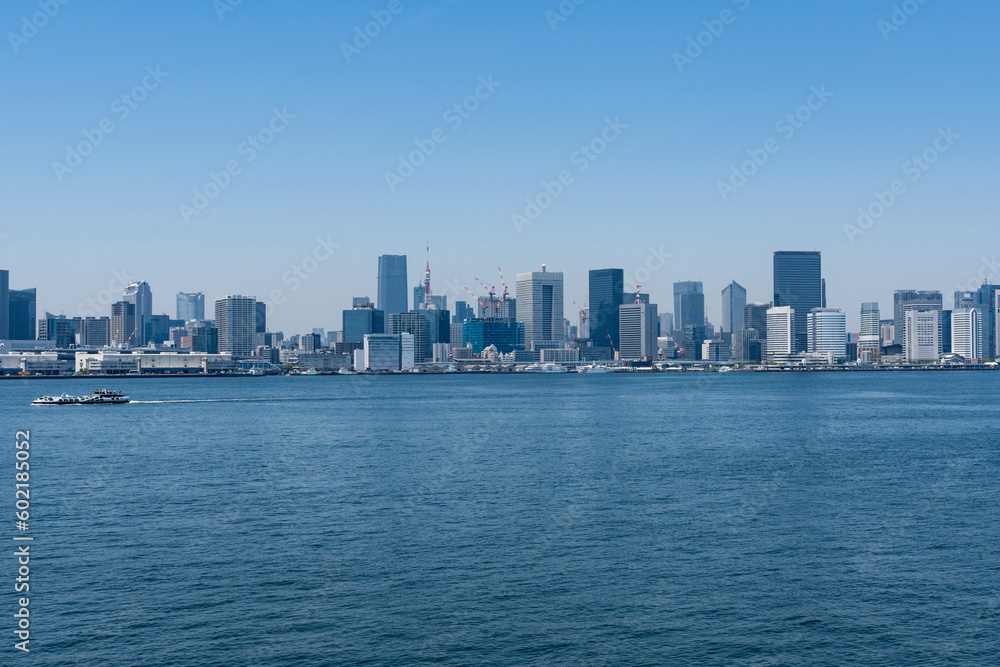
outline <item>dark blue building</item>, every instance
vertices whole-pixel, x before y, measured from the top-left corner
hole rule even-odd
[[[774,308],[790,306],[794,309],[795,345],[795,352],[805,352],[808,348],[808,330],[807,321],[809,312],[815,308],[822,308],[824,303],[824,288],[821,267],[821,253],[817,251],[779,251],[774,253],[773,270]]]

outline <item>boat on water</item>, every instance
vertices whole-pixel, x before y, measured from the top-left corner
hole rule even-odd
[[[590,365],[581,367],[578,372],[587,373],[603,374],[604,373],[611,373],[615,372],[614,369],[608,366],[594,363]]]
[[[554,363],[548,362],[550,363],[545,363],[531,364],[525,368],[524,372],[529,373],[567,373],[568,369],[564,366]]]
[[[339,375],[356,375],[360,374],[358,372],[345,367],[346,368],[341,368],[338,372]]]
[[[73,396],[66,394],[59,396],[42,396],[32,402],[32,405],[88,405],[121,404],[130,403],[129,397],[117,391],[103,389],[99,389],[89,396]]]
[[[310,369],[304,372],[300,373],[300,375],[309,376],[314,376],[322,374],[315,368],[310,368]]]

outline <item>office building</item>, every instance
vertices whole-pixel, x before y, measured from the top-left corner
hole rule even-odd
[[[136,309],[135,304],[127,301],[121,301],[112,304],[111,325],[111,345],[116,347],[137,346],[136,340],[137,326],[135,313]]]
[[[516,280],[517,320],[525,325],[525,348],[535,350],[539,344],[556,341],[560,348],[564,342],[563,286],[563,274],[559,272],[547,272],[544,266],[542,271],[517,274]]]
[[[766,352],[767,356],[797,354],[797,345],[796,318],[794,309],[789,306],[776,306],[768,310],[766,314],[767,321]],[[808,329],[806,335],[806,347],[808,347]]]
[[[220,353],[241,356],[253,356],[256,348],[256,332],[258,325],[258,311],[256,298],[239,295],[233,295],[217,299],[215,303],[215,325],[218,331],[218,347]]]
[[[658,357],[657,334],[657,305],[643,303],[635,303],[619,305],[620,335],[619,355],[621,360],[632,360],[655,361]]]
[[[847,351],[846,315],[841,309],[831,308],[815,308],[808,313],[807,322],[807,348],[809,354],[826,354],[834,363],[839,359],[846,359]]]
[[[102,348],[111,344],[111,317],[91,317],[79,318],[75,320],[74,330],[77,346],[86,347]]]
[[[193,320],[205,320],[205,298],[203,293],[187,293],[179,292],[176,298],[176,319],[185,322]]]
[[[703,289],[703,283],[698,281],[674,282],[673,288],[674,300],[674,326],[676,331],[683,333],[687,327],[693,325],[702,326],[706,323],[705,310],[705,303]]]
[[[385,315],[382,310],[375,309],[369,301],[363,306],[356,306],[351,310],[346,310],[342,312],[343,342],[350,343],[363,344],[365,335],[372,334],[385,334]]]
[[[178,322],[170,320],[169,316],[165,314],[159,315],[151,315],[148,319],[146,323],[145,339],[147,344],[157,345],[161,345],[169,339],[169,330],[172,323]]]
[[[862,303],[861,314],[861,328],[858,341],[859,358],[864,357],[864,351],[867,350],[871,352],[873,362],[879,358],[882,344],[882,336],[879,306],[877,302]]]
[[[36,336],[36,290],[33,288],[24,290],[9,290],[8,326],[9,330],[5,338],[12,340],[34,340]]]
[[[410,334],[412,341],[412,351],[414,363],[427,363],[432,361],[432,343],[430,339],[428,319],[420,312],[414,311],[405,313],[393,313],[387,315],[386,331],[388,335]],[[365,340],[374,335],[365,336]]]
[[[610,345],[616,348],[620,347],[620,334],[619,311],[620,306],[631,301],[624,298],[624,273],[622,269],[589,270],[589,308],[590,318],[588,328],[589,339],[599,345]]]
[[[773,274],[774,308],[790,307],[795,317],[794,327],[795,337],[791,352],[793,354],[807,351],[808,345],[808,313],[815,308],[822,308],[824,304],[824,290],[821,267],[821,252],[784,251],[777,251],[773,257]]]
[[[905,325],[906,313],[911,310],[936,311],[940,314],[937,319],[939,328],[937,338],[939,346],[938,357],[943,350],[943,339],[941,311],[943,311],[943,300],[942,293],[938,291],[898,290],[894,293],[894,315],[896,326],[896,343],[902,345],[905,354],[907,347],[907,329]]]
[[[941,330],[941,309],[923,310],[911,308],[905,310],[903,339],[905,340],[904,353],[906,361],[912,363],[935,362],[940,359],[942,346],[940,334]]]
[[[977,308],[963,308],[952,311],[951,316],[952,353],[959,355],[967,360],[979,362],[984,358],[984,340],[983,313]]]
[[[461,340],[462,346],[470,346],[475,354],[479,354],[488,347],[494,346],[500,354],[509,354],[515,351],[525,349],[525,331],[523,323],[492,319],[480,319],[467,320],[462,326],[461,338],[452,340]]]
[[[413,310],[419,310],[424,309],[428,306],[442,310],[448,310],[447,301],[447,296],[443,295],[430,294],[426,294],[426,286],[422,284],[417,286],[413,287]]]
[[[50,313],[45,313],[44,317],[39,319],[38,324],[38,340],[53,341],[55,348],[68,348],[75,344],[75,334],[74,321],[63,315],[54,315]]]
[[[455,311],[453,315],[452,322],[454,325],[475,317],[475,309],[465,301],[459,300],[455,302]]]
[[[659,327],[658,336],[663,337],[671,336],[673,332],[673,313],[663,313],[659,315]]]
[[[10,297],[9,292],[9,271],[0,269],[0,340],[13,339],[10,335],[9,301]]]
[[[256,340],[263,344],[263,336],[267,331],[267,304],[263,301],[255,301],[255,340]]]
[[[701,325],[688,325],[684,327],[682,338],[681,358],[688,361],[702,361],[703,343],[707,340],[713,340],[712,330],[703,324]]]
[[[414,335],[407,333],[399,334],[367,334],[364,339],[364,369],[371,371],[392,371],[396,372],[409,370],[415,363],[415,344]],[[389,314],[390,320],[401,314]]]
[[[377,297],[378,309],[384,312],[386,316],[395,313],[407,313],[407,268],[405,255],[384,255],[379,257],[378,266],[378,292]]]
[[[212,321],[198,320],[194,320],[187,323],[187,347],[194,352],[213,354],[219,354],[219,331]]]
[[[152,315],[152,296],[150,286],[144,281],[133,281],[127,285],[124,292],[123,301],[133,304],[135,308],[135,333],[131,344],[135,346],[143,346],[147,343],[146,334],[147,323]]]
[[[730,344],[723,339],[715,339],[713,340],[707,340],[703,342],[702,360],[706,362],[717,363],[725,363],[732,360],[731,348]]]
[[[747,304],[747,290],[734,281],[722,291],[722,332],[724,336],[731,337],[745,328],[745,311]]]

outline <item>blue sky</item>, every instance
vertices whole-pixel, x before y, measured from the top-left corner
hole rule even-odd
[[[893,2],[876,0],[818,3],[715,0],[701,3],[587,0],[558,23],[559,1],[384,0],[343,3],[245,1],[220,13],[230,0],[183,0],[167,3],[69,1],[34,32],[23,23],[42,10],[38,0],[9,0],[0,9],[0,91],[0,235],[0,267],[10,269],[12,288],[38,287],[40,309],[74,315],[125,272],[152,284],[155,311],[173,314],[176,291],[204,291],[209,300],[232,292],[277,299],[270,328],[291,333],[340,326],[340,313],[355,295],[374,296],[377,255],[408,254],[415,285],[429,240],[435,291],[457,295],[446,286],[497,282],[497,265],[512,285],[515,273],[547,267],[566,273],[566,313],[586,300],[587,269],[619,266],[632,275],[654,255],[671,255],[642,285],[666,312],[674,280],[704,280],[711,320],[719,324],[720,291],[732,279],[744,284],[753,300],[770,300],[773,250],[822,250],[830,305],[844,307],[853,329],[861,302],[876,299],[888,313],[895,288],[954,290],[979,276],[1000,252],[996,214],[1000,190],[997,68],[1000,51],[995,35],[1000,5],[985,1],[912,0],[893,26]],[[852,244],[844,230],[898,180],[901,194]],[[568,183],[532,223],[517,228],[512,219],[564,172]],[[767,145],[767,161],[724,201],[718,183]],[[428,140],[435,148],[403,183],[387,184],[386,173]],[[342,45],[392,5],[391,21],[347,58]],[[947,149],[913,181],[912,159],[951,129]],[[182,215],[214,174],[226,185],[195,215]],[[67,162],[67,148],[91,139],[101,141],[71,172],[52,165]],[[604,152],[587,159],[578,150],[600,137],[609,120],[619,128]],[[808,117],[791,135],[776,123],[797,111]],[[704,46],[679,68],[676,56],[700,38]],[[459,126],[453,111],[480,88]],[[833,95],[802,112],[815,88]],[[262,131],[271,142],[258,151],[245,142]],[[131,108],[120,99],[145,82]],[[238,173],[220,178],[230,162]]]

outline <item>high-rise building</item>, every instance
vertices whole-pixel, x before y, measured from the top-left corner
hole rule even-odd
[[[75,329],[76,340],[79,346],[100,348],[111,345],[111,318],[107,317],[88,317],[84,318],[80,318],[78,328]]]
[[[745,328],[745,311],[747,304],[747,290],[734,281],[722,290],[722,333],[731,336]]]
[[[159,315],[151,315],[148,319],[146,323],[145,339],[148,344],[160,345],[169,339],[169,331],[171,323],[169,316],[165,314]]]
[[[427,295],[425,291],[425,285],[421,284],[413,287],[413,310],[423,309],[428,305],[432,306],[440,310],[448,310],[447,303],[447,296],[433,294]]]
[[[880,321],[880,325],[882,344],[884,346],[900,344],[897,340],[895,321],[891,319],[884,319]]]
[[[146,326],[149,319],[152,315],[152,296],[150,286],[144,281],[133,281],[127,285],[124,294],[123,301],[133,304],[135,308],[135,321],[136,329],[132,344],[136,346],[142,346],[146,344]]]
[[[942,353],[947,354],[952,353],[952,318],[953,310],[943,310],[941,313],[941,331]]]
[[[112,304],[111,325],[111,345],[118,347],[137,345],[136,340],[137,329],[135,304],[127,301],[121,301]]]
[[[630,302],[624,299],[624,273],[622,269],[589,270],[589,338],[596,345],[605,346],[610,345],[617,349],[620,345],[620,332],[619,311],[621,304]]]
[[[461,323],[467,320],[475,317],[475,309],[465,301],[459,300],[455,302],[455,310],[452,321],[453,324]]]
[[[905,310],[903,339],[905,340],[904,351],[906,361],[915,363],[939,360],[942,348],[941,337],[941,325],[940,321],[942,313],[940,309],[926,310],[912,308]]]
[[[907,342],[907,329],[905,325],[906,312],[913,310],[927,311],[931,310],[939,312],[937,320],[939,328],[937,338],[939,348],[936,355],[940,356],[943,350],[943,337],[941,311],[943,311],[943,294],[938,291],[898,290],[894,294],[894,314],[896,326],[896,343],[902,345],[905,353],[908,347]]]
[[[807,344],[809,353],[829,355],[834,360],[846,358],[847,350],[846,315],[841,309],[831,308],[815,308],[808,313],[807,322]]]
[[[766,315],[767,321],[766,351],[769,356],[780,354],[784,355],[797,353],[796,313],[791,306],[777,306],[768,310]],[[808,329],[806,335],[806,347],[808,347]]]
[[[996,359],[1000,350],[1000,339],[997,335],[997,313],[999,304],[998,299],[998,292],[1000,292],[1000,285],[984,284],[975,292],[972,307],[980,309],[982,317],[983,343],[983,359]]]
[[[641,303],[623,304],[619,306],[620,333],[620,343],[619,352],[621,360],[636,360],[655,361],[658,357],[657,334],[657,305]]]
[[[725,363],[731,361],[732,357],[730,344],[720,338],[713,340],[707,340],[703,342],[702,361],[717,363]]]
[[[6,337],[12,340],[34,340],[36,336],[36,288],[22,290],[9,290],[9,332]]]
[[[378,268],[378,293],[377,297],[378,309],[383,311],[387,316],[396,313],[407,313],[407,268],[405,255],[384,255],[379,257]]]
[[[542,271],[517,274],[516,280],[517,320],[525,325],[525,345],[527,349],[534,350],[540,344],[555,342],[564,343],[563,286],[563,274],[559,272],[546,272],[544,265]]]
[[[421,312],[413,311],[405,313],[393,313],[387,315],[386,331],[388,335],[410,334],[412,338],[413,359],[415,363],[427,363],[432,361],[433,350],[428,329],[428,320]],[[371,337],[366,335],[366,340]]]
[[[477,319],[468,320],[462,324],[462,336],[461,341],[463,346],[471,346],[474,353],[478,354],[488,347],[495,346],[499,353],[506,354],[525,348],[524,331],[524,323],[493,319]]]
[[[674,282],[673,288],[674,300],[674,325],[675,330],[683,333],[687,326],[695,325],[700,326],[704,325],[706,321],[705,312],[705,303],[703,289],[703,283],[698,281]]]
[[[413,335],[406,333],[399,334],[369,334],[364,337],[364,365],[366,370],[375,371],[407,371],[415,365],[415,341]],[[389,314],[390,320],[400,314]]]
[[[805,352],[808,347],[808,332],[807,321],[809,312],[815,308],[822,308],[824,303],[824,290],[821,266],[821,253],[813,251],[777,251],[773,257],[773,287],[775,308],[789,307],[793,309],[795,320],[795,338],[792,353]]]
[[[0,307],[0,335],[0,339],[7,339],[11,338],[10,333],[9,310],[8,306],[9,302],[9,271],[0,269]]]
[[[176,298],[176,319],[185,322],[193,320],[205,320],[205,298],[203,293],[187,293],[179,292]]]
[[[863,350],[869,350],[874,360],[879,358],[882,343],[879,304],[875,302],[862,303],[861,314],[861,329],[858,342],[859,358],[863,357]]]
[[[972,361],[981,361],[984,357],[984,344],[983,313],[977,308],[964,308],[955,310],[951,313],[952,352]]]
[[[682,344],[681,355],[684,360],[693,361],[697,361],[702,360],[703,344],[706,340],[711,340],[713,336],[711,329],[704,324],[698,325],[691,324],[684,327],[682,338]]]
[[[366,307],[357,306],[350,310],[343,311],[342,325],[343,335],[343,342],[350,343],[363,344],[365,334],[385,334],[385,314],[380,310],[376,309],[368,302]]]
[[[38,322],[38,340],[43,340],[54,341],[56,348],[67,348],[75,344],[75,325],[74,320],[62,315],[55,315],[47,312]]]
[[[256,298],[238,295],[233,295],[217,299],[215,303],[215,325],[218,331],[218,345],[220,353],[244,356],[253,356],[256,348],[256,334],[258,315]]]
[[[187,332],[190,339],[190,347],[191,351],[213,354],[218,354],[219,350],[219,330],[212,321],[198,320],[187,322]]]
[[[668,337],[672,335],[674,329],[673,324],[673,313],[663,313],[659,315],[659,329],[658,336]]]

